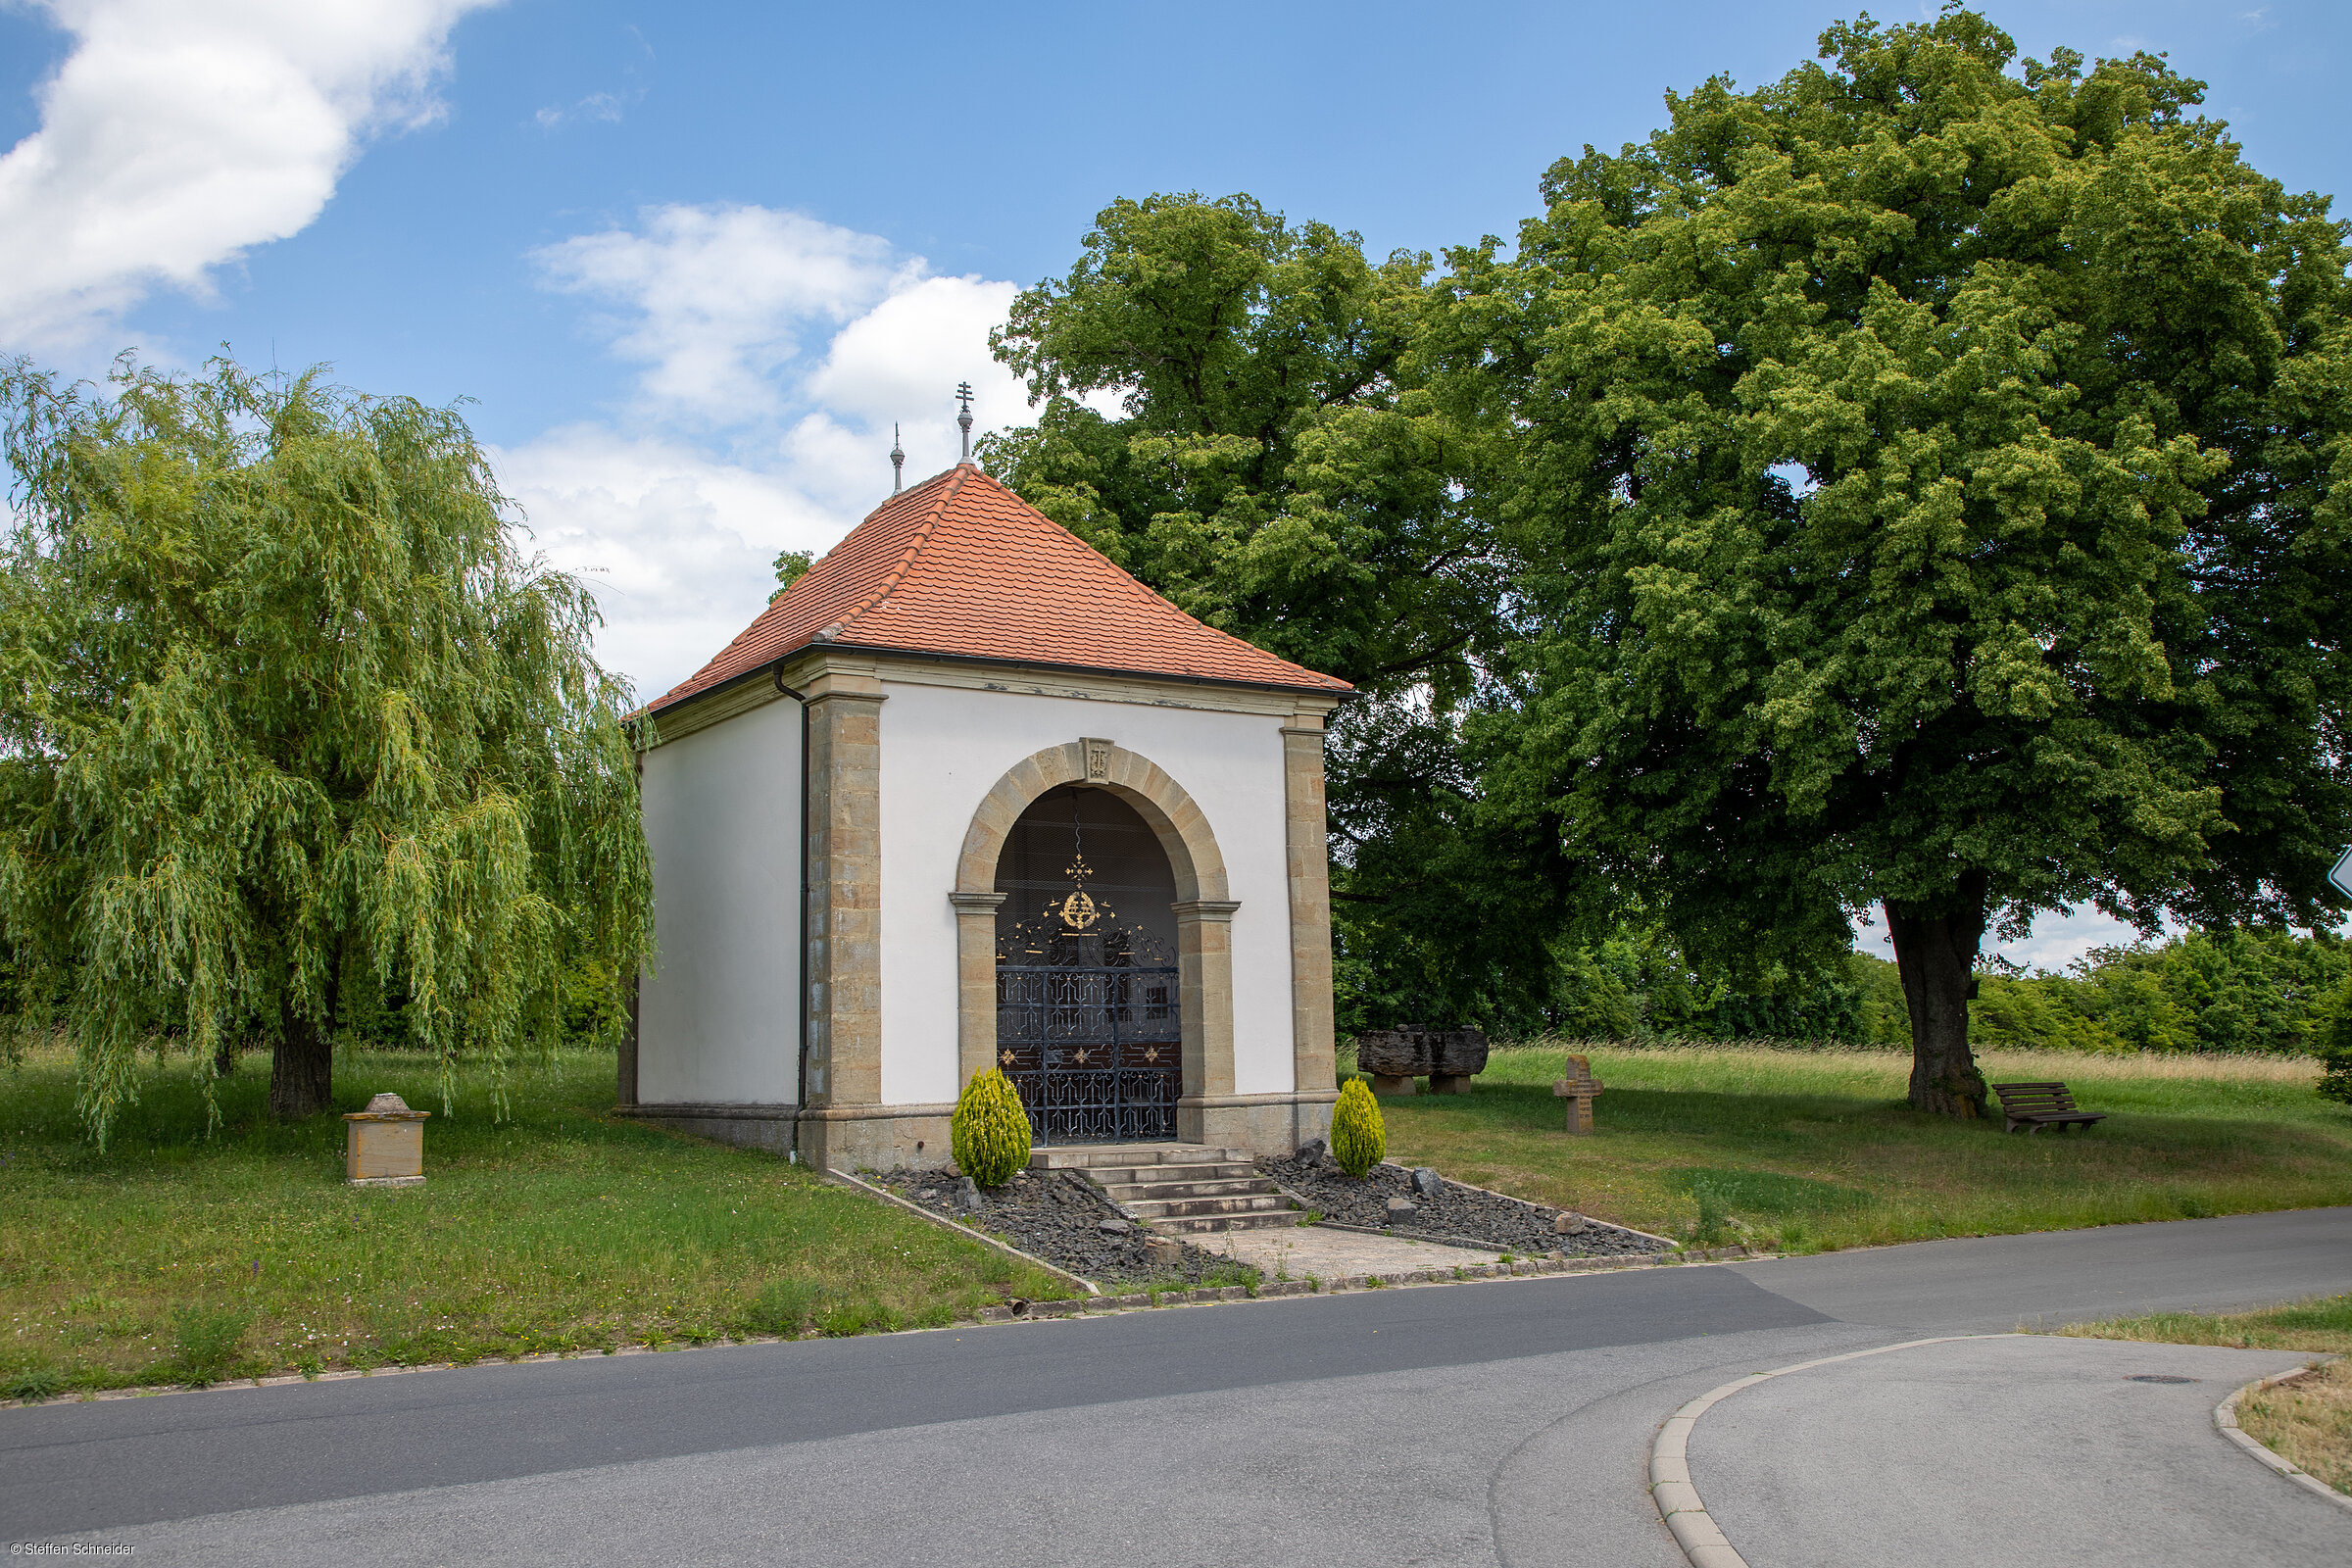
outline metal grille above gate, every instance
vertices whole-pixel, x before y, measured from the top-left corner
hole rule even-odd
[[[1108,792],[1062,787],[1040,798],[1015,825],[1000,866],[999,887],[1008,895],[1000,911],[997,958],[998,1062],[1019,1091],[1039,1144],[1172,1139],[1182,1081],[1179,972],[1172,949],[1173,877],[1154,835],[1134,811]]]

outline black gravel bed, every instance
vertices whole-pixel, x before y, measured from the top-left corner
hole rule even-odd
[[[1171,1262],[1147,1254],[1148,1227],[1126,1219],[1101,1190],[1077,1171],[1021,1171],[1000,1189],[967,1188],[964,1179],[950,1172],[900,1168],[867,1177],[916,1205],[993,1235],[1029,1253],[1095,1282],[1145,1287],[1198,1286],[1212,1279],[1219,1285],[1253,1282],[1257,1271],[1176,1239]],[[968,1192],[977,1196],[977,1208],[966,1206]]]
[[[1588,1218],[1581,1233],[1561,1234],[1552,1229],[1557,1209],[1526,1203],[1439,1177],[1434,1196],[1416,1191],[1413,1171],[1391,1162],[1377,1165],[1360,1181],[1348,1175],[1319,1146],[1311,1144],[1295,1155],[1258,1159],[1257,1168],[1331,1221],[1425,1239],[1472,1241],[1531,1257],[1556,1252],[1572,1257],[1656,1254],[1669,1250],[1669,1243]],[[1415,1206],[1410,1218],[1392,1218],[1387,1204],[1392,1198],[1408,1199]]]

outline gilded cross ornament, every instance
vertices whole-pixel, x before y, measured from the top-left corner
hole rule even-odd
[[[1076,886],[1057,906],[1049,906],[1048,913],[1056,913],[1064,925],[1074,930],[1083,931],[1114,912],[1108,906],[1098,904],[1086,890],[1086,883],[1094,873],[1080,853],[1064,872]]]

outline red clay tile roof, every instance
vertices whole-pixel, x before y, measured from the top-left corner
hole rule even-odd
[[[648,706],[660,710],[821,640],[832,646],[952,655],[1018,662],[1194,677],[1262,686],[1348,692],[1348,683],[1291,662],[1195,620],[973,466],[966,463],[897,496],[867,517],[695,675]]]

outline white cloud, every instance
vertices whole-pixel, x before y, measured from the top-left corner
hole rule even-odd
[[[627,107],[642,100],[643,89],[635,89],[624,94],[603,91],[588,94],[570,105],[544,107],[535,112],[534,120],[542,128],[553,129],[572,121],[589,121],[616,122],[622,120]]]
[[[641,213],[636,225],[577,236],[533,254],[548,287],[594,302],[590,326],[643,370],[629,401],[626,438],[608,425],[567,426],[502,455],[502,470],[553,558],[570,569],[604,568],[591,578],[609,618],[599,652],[652,697],[686,677],[737,634],[765,603],[777,550],[826,550],[890,493],[889,450],[895,425],[905,448],[909,484],[954,465],[959,452],[954,387],[966,380],[974,387],[975,434],[1030,417],[1025,387],[990,356],[987,339],[1017,292],[1010,282],[932,275],[922,258],[903,255],[883,240],[789,212],[751,206],[664,206]]]
[[[1013,283],[938,275],[902,288],[835,336],[825,362],[808,381],[808,395],[847,414],[877,421],[940,403],[942,390],[973,375],[973,344],[985,345],[987,330],[1003,321],[1017,290]],[[990,359],[974,380],[976,426],[983,428],[1028,416],[1026,388],[1007,370]]]
[[[533,254],[549,286],[588,298],[608,309],[601,322],[620,356],[646,366],[641,389],[649,404],[673,416],[686,414],[721,425],[742,424],[779,412],[785,391],[775,377],[811,333],[835,329],[913,277],[920,261],[897,262],[887,241],[792,213],[758,207],[669,205],[645,212],[640,231],[616,228],[567,239]]]
[[[291,236],[316,219],[368,135],[427,124],[442,112],[432,92],[453,24],[478,0],[47,0],[44,9],[76,42],[56,74],[38,90],[41,127],[0,158],[0,338],[18,347],[61,347],[88,341],[157,286],[209,294],[212,270],[253,246]]]
[[[540,549],[559,566],[581,577],[595,593],[609,623],[599,642],[604,663],[634,681],[643,697],[657,696],[711,657],[761,610],[772,587],[772,559],[782,549],[824,549],[841,533],[836,514],[802,495],[786,477],[726,461],[691,446],[652,437],[629,439],[598,424],[554,429],[523,446],[491,454],[503,486],[520,504]]]

